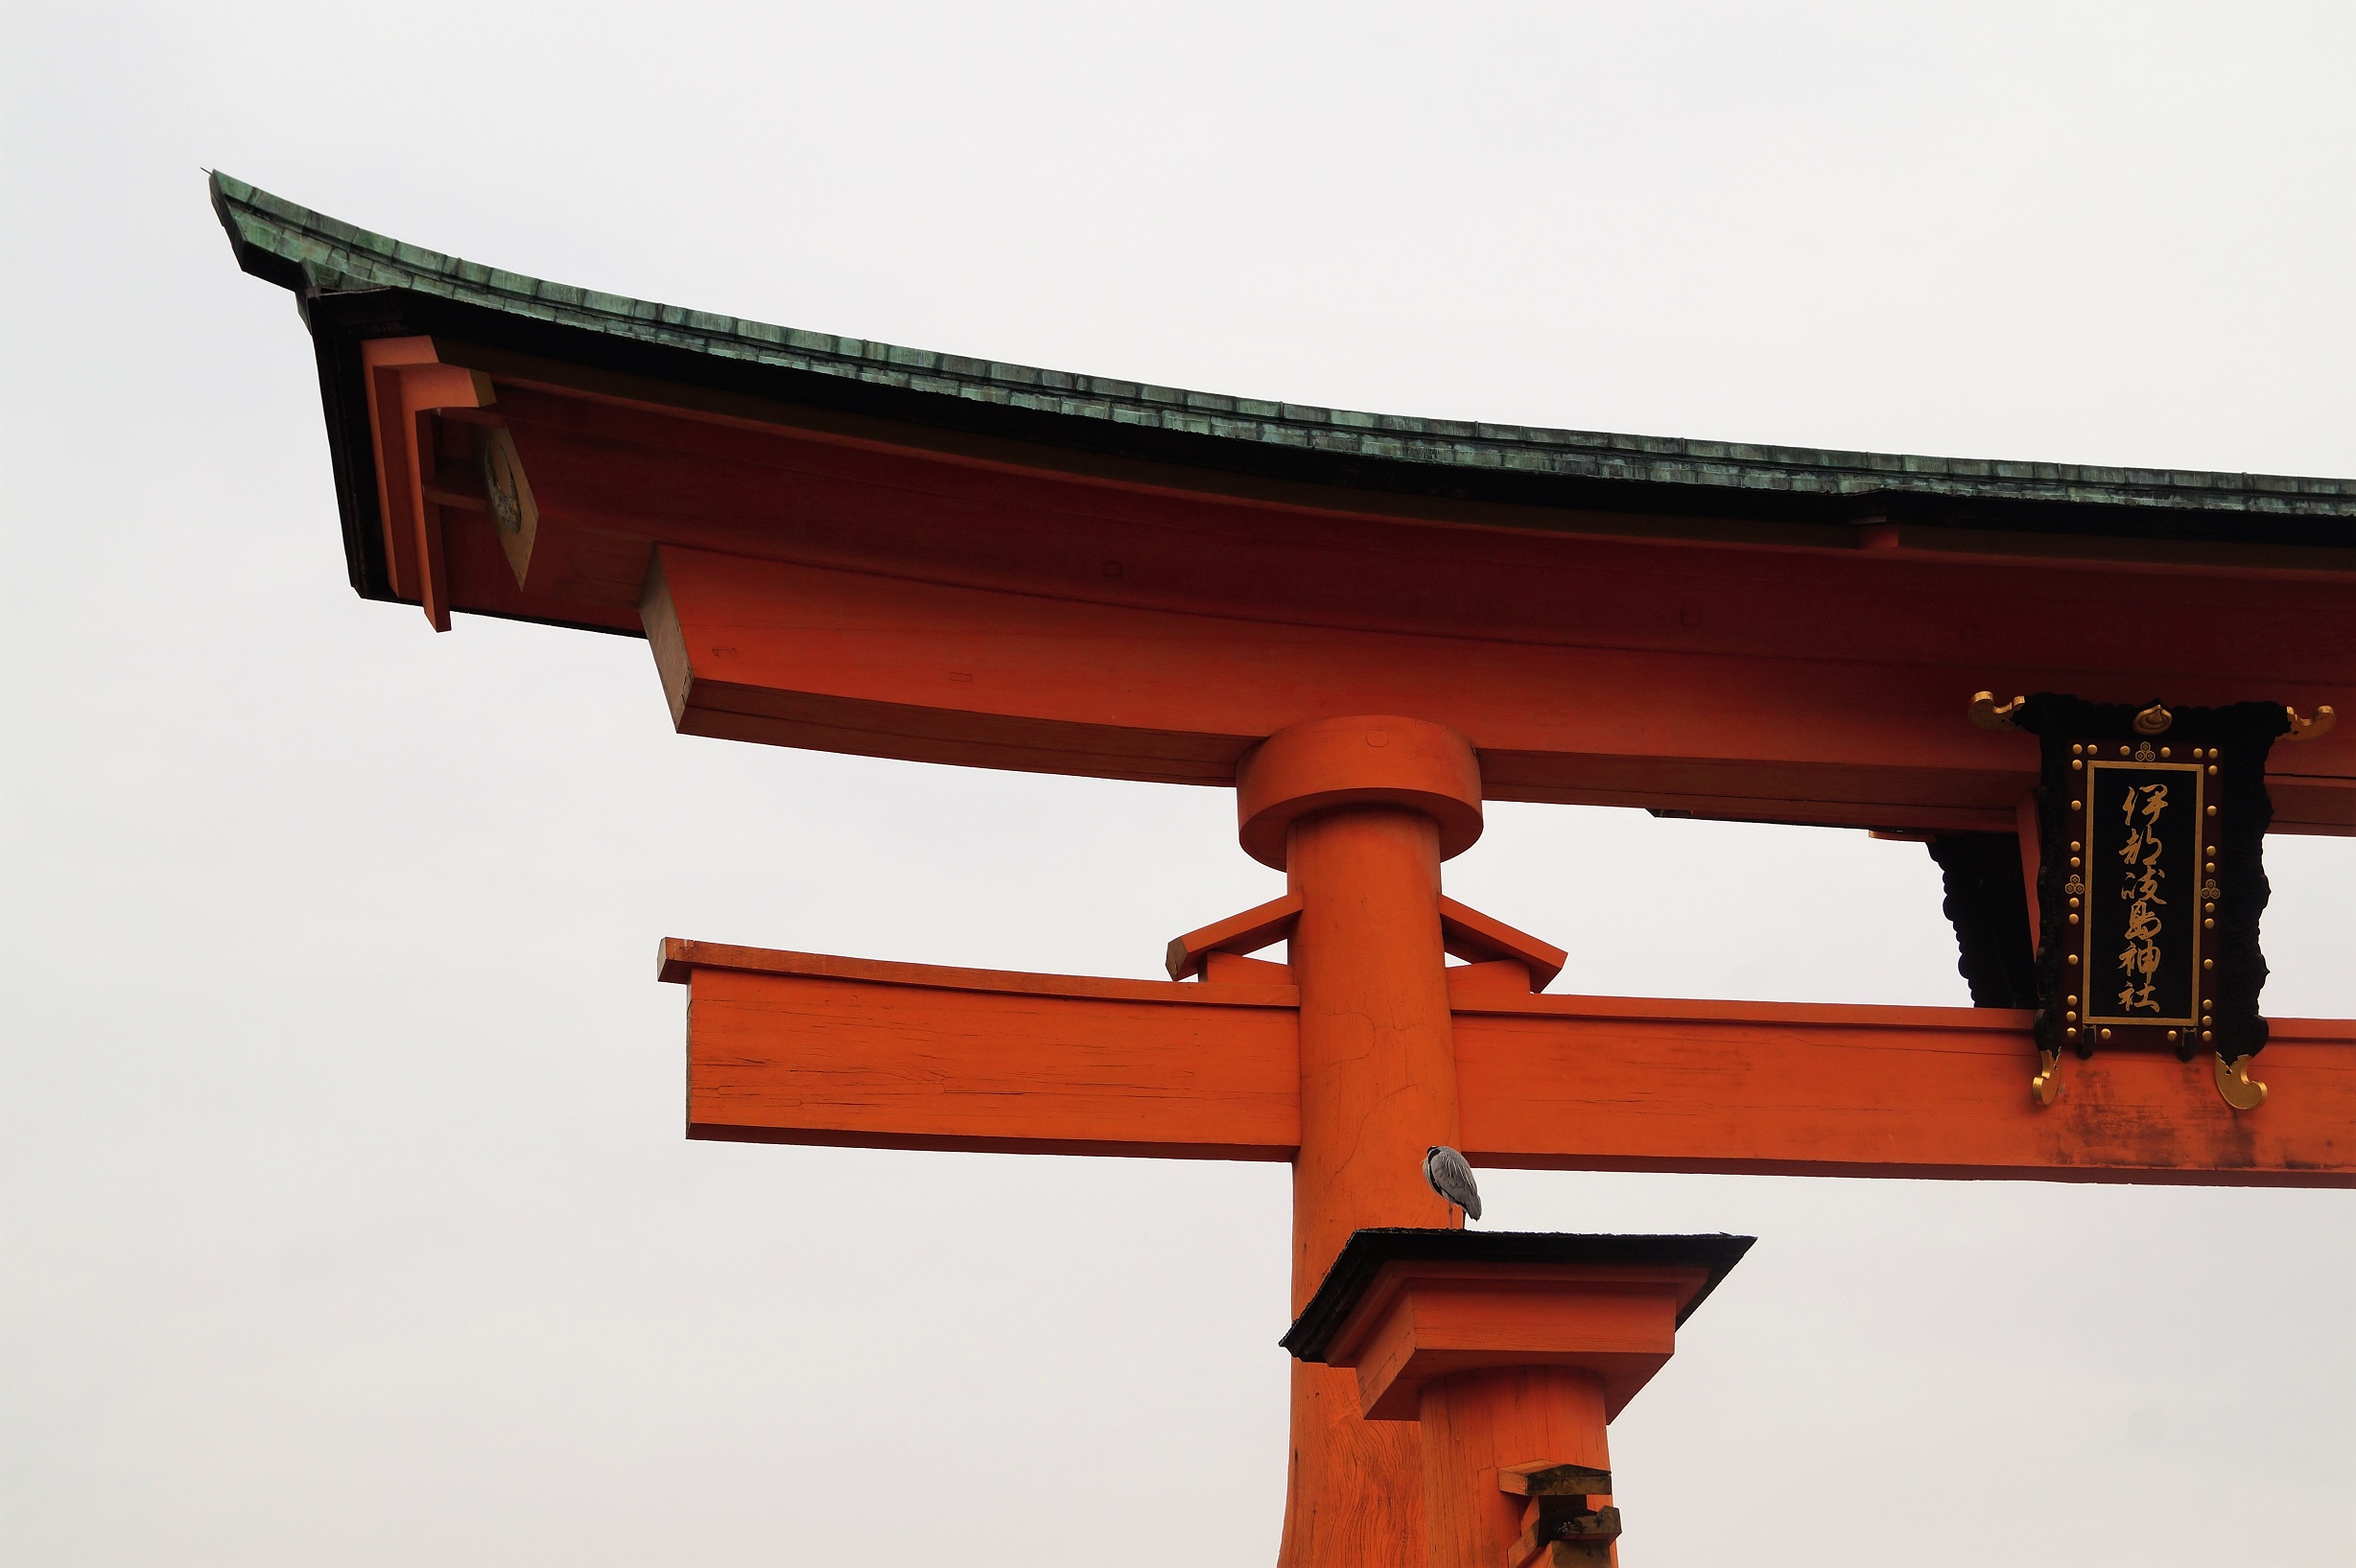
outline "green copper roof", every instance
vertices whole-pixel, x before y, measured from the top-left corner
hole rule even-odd
[[[566,327],[699,354],[984,404],[1355,458],[1496,473],[1832,497],[1887,494],[2356,519],[2356,480],[1945,458],[1641,436],[1378,414],[1213,394],[962,357],[771,325],[557,284],[455,258],[364,230],[217,173],[211,176],[213,202],[246,269],[309,295],[342,291],[398,290]]]

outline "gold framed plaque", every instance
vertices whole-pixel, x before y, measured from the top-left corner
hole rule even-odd
[[[2213,709],[2098,704],[2046,692],[2019,699],[2003,716],[2040,740],[2036,1041],[2046,1068],[2037,1078],[2039,1100],[2050,1097],[2054,1061],[2064,1051],[2085,1058],[2099,1049],[2165,1048],[2187,1060],[2203,1051],[2237,1065],[2263,1048],[2268,1030],[2257,1005],[2267,971],[2259,942],[2259,922],[2270,894],[2263,865],[2263,837],[2273,814],[2263,777],[2272,742],[2293,727],[2287,708],[2258,701]]]
[[[2148,742],[2120,759],[2084,758],[2083,784],[2071,820],[2072,876],[2064,885],[2066,935],[2075,941],[2084,989],[2078,1027],[2094,1029],[2158,1028],[2173,1031],[2166,1043],[2178,1046],[2203,1016],[2203,960],[2215,944],[2202,939],[2215,928],[2214,845],[2202,836],[2205,807],[2211,804],[2206,759],[2160,761]]]

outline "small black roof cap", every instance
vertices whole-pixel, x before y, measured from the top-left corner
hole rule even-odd
[[[1319,1364],[1385,1263],[1407,1261],[1554,1265],[1700,1267],[1708,1270],[1708,1279],[1677,1316],[1682,1326],[1755,1243],[1755,1237],[1730,1234],[1614,1234],[1474,1231],[1448,1229],[1377,1228],[1354,1231],[1303,1312],[1278,1343],[1300,1360]]]

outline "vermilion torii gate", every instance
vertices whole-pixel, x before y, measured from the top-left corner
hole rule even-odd
[[[2052,690],[2104,702],[2284,705],[2297,736],[2266,763],[2274,831],[2356,833],[2356,734],[2323,715],[2356,686],[2356,483],[1762,449],[1369,416],[1068,376],[788,331],[551,285],[394,244],[216,175],[213,199],[244,268],[295,291],[316,345],[354,588],[419,606],[439,629],[459,610],[646,637],[681,732],[919,761],[1234,787],[1243,850],[1287,875],[1286,897],[1173,941],[1166,982],[983,971],[669,941],[660,973],[689,988],[689,1135],[811,1144],[1284,1160],[1295,1168],[1293,1308],[1300,1310],[1355,1230],[1451,1224],[1419,1170],[1424,1147],[1446,1142],[1491,1167],[2356,1185],[2356,1022],[2272,1019],[2262,1105],[2236,1110],[2205,1062],[2108,1050],[2039,1079],[2025,986],[2041,857],[2035,742],[1966,721],[1973,693]],[[1567,955],[1444,896],[1441,864],[1474,841],[1487,799],[1620,805],[1677,814],[1875,830],[1934,845],[1979,1007],[1844,1007],[1543,995]],[[1413,1430],[1362,1417],[1348,1371],[1296,1362],[1285,1562],[1331,1565],[1425,1560]]]

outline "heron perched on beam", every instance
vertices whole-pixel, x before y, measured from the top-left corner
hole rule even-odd
[[[1477,1221],[1481,1215],[1481,1202],[1472,1170],[1463,1156],[1451,1147],[1432,1146],[1427,1149],[1424,1161],[1424,1172],[1430,1186],[1451,1205],[1462,1208],[1469,1219]]]

